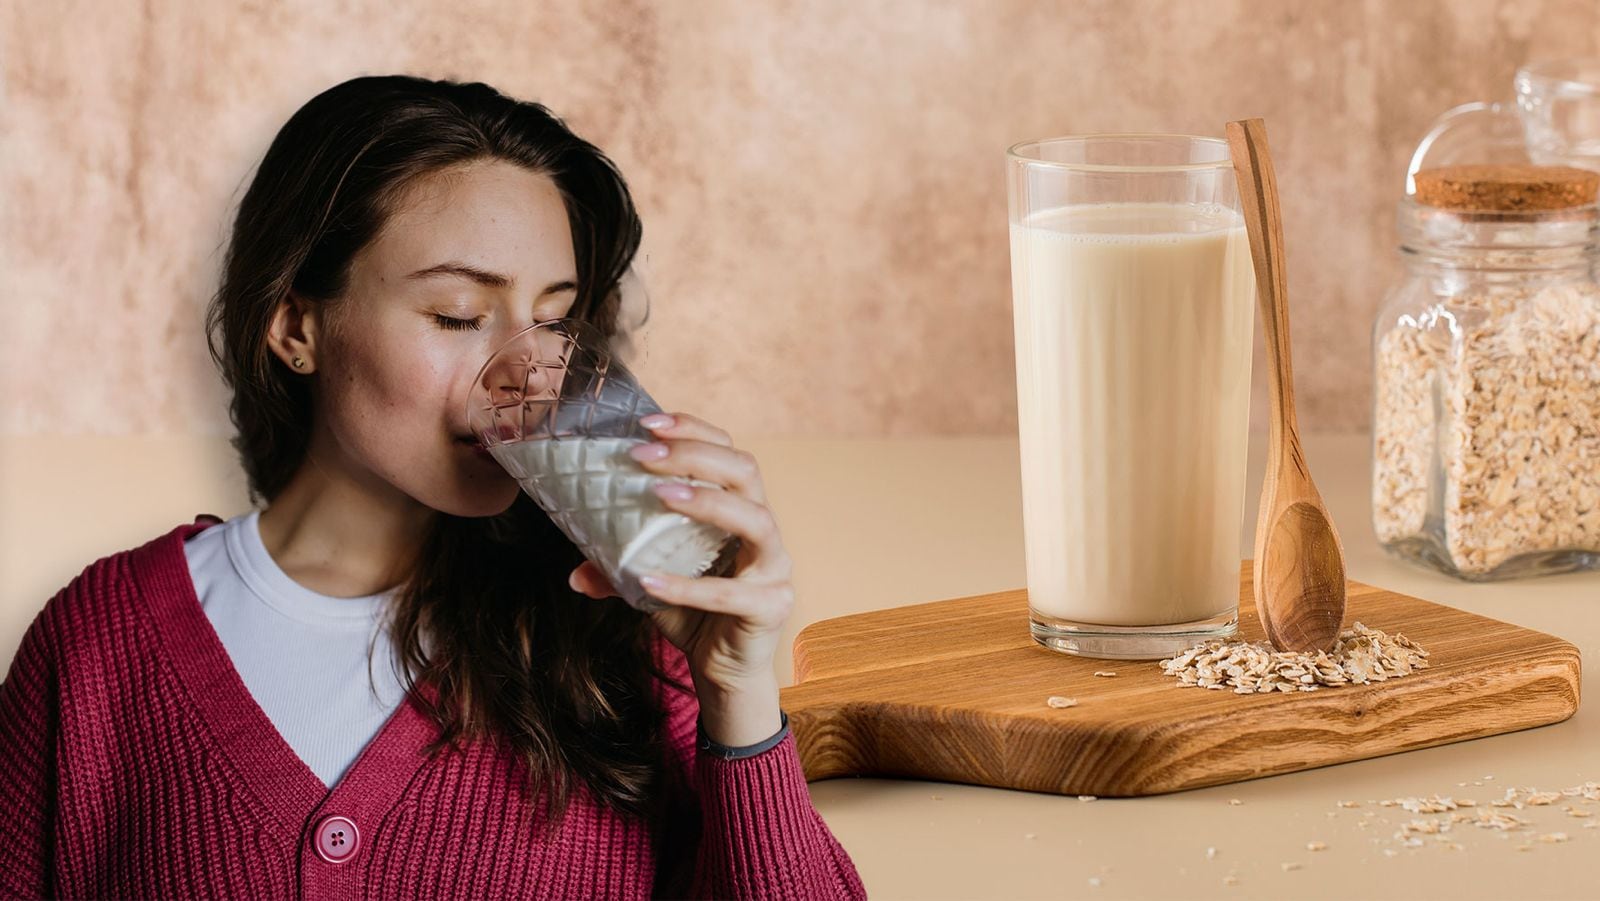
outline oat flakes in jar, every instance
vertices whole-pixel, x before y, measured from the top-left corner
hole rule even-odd
[[[1389,552],[1474,582],[1600,568],[1600,286],[1596,282],[1600,172],[1520,164],[1431,168],[1414,173],[1415,192],[1399,202],[1398,229],[1407,276],[1384,300],[1374,328],[1373,524],[1378,539]]]

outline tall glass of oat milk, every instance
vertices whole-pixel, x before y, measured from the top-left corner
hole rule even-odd
[[[1011,263],[1027,581],[1032,636],[1046,648],[1098,658],[1155,658],[1235,631],[1241,588],[1240,569],[1255,290],[1251,256],[1225,140],[1175,135],[1092,135],[1023,142],[1008,150]]]

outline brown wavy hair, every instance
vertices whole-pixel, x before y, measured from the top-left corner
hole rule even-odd
[[[230,413],[253,504],[274,499],[304,462],[313,426],[310,380],[292,373],[269,351],[266,339],[274,311],[291,290],[332,310],[345,290],[352,259],[375,238],[410,184],[429,173],[480,160],[504,160],[551,177],[565,202],[574,243],[578,293],[570,314],[617,339],[622,280],[638,250],[642,229],[627,186],[612,162],[540,104],[512,99],[482,83],[385,76],[355,78],[322,92],[296,111],[276,134],[239,205],[219,287],[206,312],[207,346],[232,394]],[[662,812],[658,776],[665,752],[663,712],[654,679],[691,691],[662,672],[651,648],[656,632],[648,617],[616,599],[597,602],[570,589],[566,577],[584,558],[538,506],[521,492],[508,511],[492,517],[468,518],[437,512],[391,605],[388,626],[406,688],[433,687],[416,695],[441,731],[429,755],[479,739],[507,747],[527,766],[527,802],[547,791],[547,824],[554,828],[580,785],[601,806],[651,820]]]

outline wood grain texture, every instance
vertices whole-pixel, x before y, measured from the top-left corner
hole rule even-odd
[[[1268,363],[1270,405],[1267,467],[1259,509],[1253,558],[1264,563],[1257,569],[1254,591],[1256,609],[1269,640],[1279,650],[1330,650],[1337,639],[1344,611],[1346,578],[1342,543],[1311,476],[1301,448],[1295,408],[1282,218],[1275,172],[1262,119],[1228,122],[1226,129],[1242,213],[1248,233]]]
[[[857,775],[919,778],[1071,795],[1140,796],[1239,781],[1524,729],[1566,720],[1579,706],[1580,658],[1575,646],[1556,637],[1356,582],[1349,582],[1346,624],[1355,621],[1410,637],[1430,652],[1430,668],[1398,680],[1300,693],[1248,695],[1180,686],[1155,663],[1082,659],[1041,648],[1028,635],[1027,592],[1019,590],[896,608],[817,622],[802,630],[794,645],[795,682],[781,691],[808,780]],[[1251,605],[1252,561],[1241,568],[1240,638],[1265,639]],[[1079,706],[1056,710],[1045,703],[1052,694],[1074,697]],[[1094,677],[1097,670],[1118,672],[1115,678]]]

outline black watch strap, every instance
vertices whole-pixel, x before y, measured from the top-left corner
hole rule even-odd
[[[703,728],[703,724],[697,720],[697,728],[698,748],[725,760],[733,760],[755,756],[776,746],[790,733],[787,713],[780,709],[781,727],[772,737],[758,743],[741,747],[731,747],[719,744],[711,740]]]

